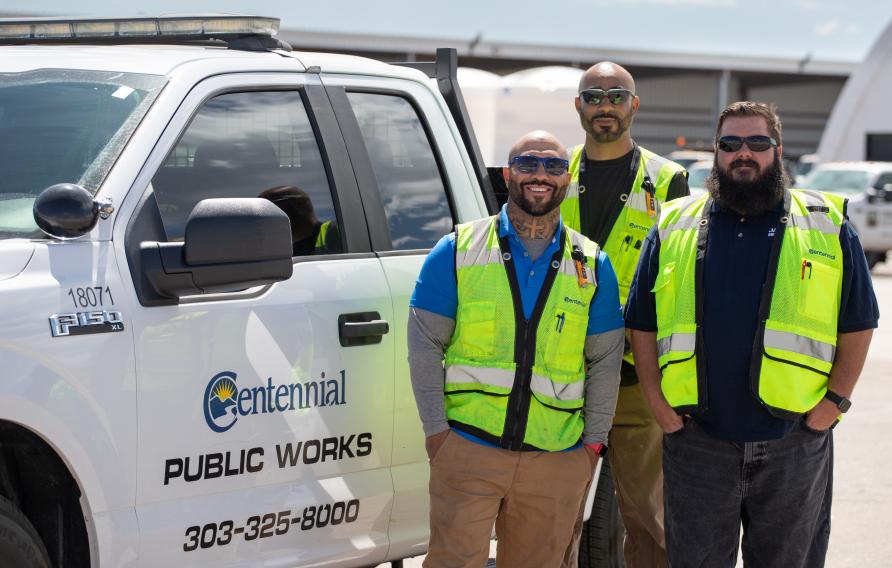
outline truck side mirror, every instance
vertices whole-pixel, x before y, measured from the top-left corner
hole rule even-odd
[[[41,231],[50,237],[62,240],[74,239],[89,233],[95,226],[99,217],[99,204],[95,202],[92,194],[82,186],[69,183],[59,183],[46,188],[38,195],[33,204],[33,213],[34,219]]]
[[[293,271],[291,229],[290,221],[286,214],[270,201],[260,198],[217,198],[202,200],[195,206],[186,223],[184,242],[157,242],[145,241],[140,244],[140,254],[144,275],[155,296],[150,302],[166,303],[184,296],[215,292],[231,292],[285,280],[291,277]]]

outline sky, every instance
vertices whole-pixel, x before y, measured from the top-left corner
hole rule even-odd
[[[89,15],[116,16],[206,12],[247,13],[281,18],[283,28],[303,30],[472,40],[479,37],[486,42],[503,42],[591,48],[653,50],[671,52],[719,54],[860,62],[892,19],[892,0],[541,0],[537,2],[526,0],[327,0],[131,0],[127,9],[120,0],[0,0],[0,12],[54,15]]]

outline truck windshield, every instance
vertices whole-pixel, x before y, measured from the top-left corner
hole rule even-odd
[[[63,182],[79,184],[95,194],[126,143],[164,84],[166,79],[160,76],[117,72],[61,69],[42,69],[17,73],[0,73],[0,213],[0,238],[40,237],[31,210],[35,197],[48,186]]]
[[[868,187],[870,175],[867,171],[857,170],[827,169],[823,170],[818,169],[813,171],[801,184],[803,188],[822,191],[826,191],[850,194],[863,192]]]

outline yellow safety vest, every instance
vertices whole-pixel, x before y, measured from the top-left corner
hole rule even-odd
[[[661,208],[665,202],[671,182],[676,173],[684,171],[683,167],[644,148],[636,145],[632,159],[638,161],[634,180],[621,212],[602,246],[610,261],[618,279],[620,303],[625,305],[645,238],[659,217]],[[577,231],[581,230],[579,195],[586,188],[579,186],[579,175],[584,145],[579,145],[572,151],[570,163],[571,182],[561,208],[562,219],[565,225]],[[629,344],[623,358],[630,364],[635,364]]]
[[[620,303],[625,305],[643,243],[649,231],[657,221],[672,179],[676,173],[685,171],[681,166],[637,145],[633,159],[639,155],[636,174],[624,206],[605,243],[601,244],[616,273],[619,285]],[[561,205],[562,220],[566,226],[577,231],[581,229],[579,195],[584,189],[579,186],[579,171],[584,146],[580,145],[573,149],[570,162],[571,181],[565,198]]]
[[[499,215],[456,226],[456,270],[458,301],[455,330],[446,351],[446,416],[453,426],[509,450],[563,450],[577,443],[582,435],[585,370],[584,347],[590,307],[597,288],[596,265],[599,247],[575,231],[566,228],[560,235],[560,248],[552,257],[547,275],[530,320],[525,320],[518,283],[507,238],[499,238]]]
[[[779,220],[763,291],[754,353],[760,354],[750,369],[750,386],[753,393],[773,415],[792,420],[807,412],[824,397],[835,354],[843,272],[843,264],[840,234],[845,216],[846,198],[816,191],[788,190],[785,195],[784,210]],[[702,268],[696,265],[704,260],[712,206],[711,197],[705,196],[672,201],[664,207],[659,223],[660,244],[658,273],[653,290],[656,300],[658,357],[662,374],[661,387],[666,400],[679,414],[706,409],[706,379],[700,349],[703,332],[698,314],[702,314]]]

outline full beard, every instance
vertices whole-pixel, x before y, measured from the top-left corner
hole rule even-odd
[[[558,208],[566,191],[566,188],[559,188],[555,184],[547,182],[537,181],[521,184],[511,180],[509,187],[509,198],[526,213],[534,217],[545,216]],[[526,192],[525,187],[528,185],[546,185],[552,188],[549,199],[542,201],[534,201],[526,197]]]
[[[580,112],[581,123],[583,128],[592,139],[599,143],[608,143],[618,141],[630,127],[632,118],[631,114],[624,118],[612,113],[599,113],[588,119]],[[595,123],[595,120],[599,118],[609,118],[615,119],[615,129],[613,127],[606,129]]]
[[[728,171],[724,171],[715,163],[705,183],[706,187],[711,195],[722,209],[730,210],[742,215],[754,216],[763,214],[772,210],[783,198],[785,190],[789,184],[789,179],[781,164],[780,160],[775,153],[775,159],[772,165],[753,180],[743,181],[735,180]],[[732,162],[730,169],[745,163],[752,167],[758,168],[757,163],[747,160]]]

